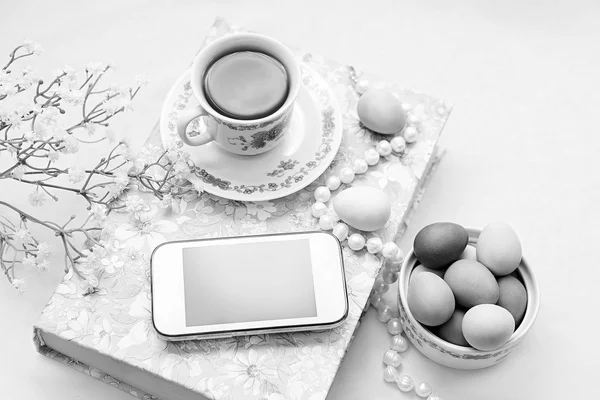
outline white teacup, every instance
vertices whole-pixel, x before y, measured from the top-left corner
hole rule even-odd
[[[213,141],[226,150],[233,153],[243,155],[255,155],[269,151],[281,142],[292,114],[294,102],[298,94],[301,81],[301,72],[299,64],[291,50],[278,41],[267,36],[251,33],[239,33],[220,38],[210,43],[199,52],[194,60],[191,72],[191,84],[192,90],[199,103],[199,106],[183,110],[177,122],[177,130],[179,135],[184,143],[191,146],[201,146]],[[232,118],[224,115],[211,106],[206,97],[204,76],[208,68],[217,60],[227,55],[239,51],[251,51],[263,53],[278,60],[284,67],[287,75],[288,83],[287,98],[281,107],[271,114],[259,119],[246,120]],[[186,135],[186,129],[190,122],[200,116],[205,116],[206,129],[192,136]]]

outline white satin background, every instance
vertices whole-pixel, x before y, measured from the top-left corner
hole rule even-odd
[[[426,224],[445,219],[478,228],[493,220],[509,221],[520,235],[525,255],[537,276],[543,296],[538,321],[520,348],[501,364],[486,370],[466,372],[446,369],[424,358],[412,347],[406,352],[402,372],[430,383],[446,399],[524,399],[595,398],[600,355],[597,343],[600,274],[596,257],[600,211],[600,134],[597,117],[600,104],[600,3],[596,1],[427,1],[233,1],[57,1],[1,0],[0,53],[6,54],[26,37],[41,42],[46,52],[33,62],[45,74],[65,64],[80,67],[91,60],[112,61],[119,67],[108,80],[126,84],[138,73],[145,73],[151,82],[134,103],[135,112],[118,119],[113,126],[139,147],[158,119],[164,95],[190,61],[216,15],[250,29],[271,35],[287,43],[339,60],[449,101],[455,106],[442,138],[448,151],[437,170],[401,244],[407,252],[415,233]],[[0,399],[98,399],[131,400],[131,396],[33,352],[31,328],[62,275],[62,258],[57,250],[50,272],[25,272],[30,288],[21,296],[0,278]],[[390,337],[371,309],[365,318],[332,386],[329,400],[398,398],[417,399],[416,394],[404,395],[382,379],[382,358]],[[37,213],[67,218],[76,209],[83,210],[84,203],[66,198],[40,212],[25,205],[30,189],[2,181],[0,196]],[[83,154],[98,159],[106,147],[98,146]],[[395,305],[395,286],[386,297]]]

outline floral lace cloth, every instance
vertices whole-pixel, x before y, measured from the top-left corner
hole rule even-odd
[[[205,193],[188,195],[171,207],[163,208],[161,202],[147,194],[134,192],[128,195],[126,212],[110,214],[105,230],[117,250],[95,261],[104,267],[97,293],[89,293],[78,276],[68,273],[43,311],[41,319],[35,328],[35,339],[39,351],[141,398],[156,398],[110,376],[93,367],[80,363],[45,346],[39,332],[48,332],[74,344],[189,389],[190,393],[212,399],[324,399],[365,309],[372,286],[381,264],[377,257],[364,251],[354,252],[344,246],[345,265],[350,307],[349,318],[340,328],[318,332],[241,337],[231,339],[167,342],[158,338],[151,324],[148,257],[153,246],[166,240],[319,229],[310,212],[314,188],[341,167],[348,165],[381,139],[363,128],[356,115],[357,95],[350,81],[347,67],[333,63],[313,54],[297,51],[297,56],[323,76],[334,89],[343,112],[344,136],[341,148],[329,170],[313,184],[293,195],[272,201],[245,203],[219,198]],[[410,144],[404,154],[392,154],[362,175],[358,175],[353,185],[374,185],[386,191],[393,203],[392,216],[384,229],[367,235],[377,236],[386,241],[402,230],[409,212],[417,200],[436,157],[436,144],[450,110],[447,104],[439,100],[392,85],[387,85],[421,121],[417,143]],[[235,33],[239,28],[217,19],[204,44],[222,35]],[[160,137],[155,130],[148,143],[149,149],[159,149]]]

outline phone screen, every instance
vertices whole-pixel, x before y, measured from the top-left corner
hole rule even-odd
[[[317,316],[315,293],[311,261],[310,243],[308,239],[270,242],[241,243],[230,245],[191,247],[182,249],[183,262],[185,311],[186,326],[196,326],[242,322],[274,320]]]

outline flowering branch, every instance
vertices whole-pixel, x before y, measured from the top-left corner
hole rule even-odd
[[[172,202],[173,198],[193,190],[187,179],[190,167],[186,154],[179,148],[163,150],[156,157],[156,149],[147,149],[134,156],[125,142],[117,142],[109,124],[110,119],[129,110],[144,81],[139,78],[135,87],[101,86],[101,80],[112,66],[95,63],[88,64],[82,74],[67,66],[55,72],[53,79],[46,83],[36,75],[31,67],[25,67],[19,71],[14,69],[15,62],[40,53],[41,47],[31,42],[26,42],[10,52],[8,62],[0,71],[0,181],[9,180],[33,187],[28,197],[29,204],[40,207],[50,199],[58,202],[58,193],[70,193],[83,198],[87,203],[88,216],[78,228],[68,228],[76,218],[75,214],[63,225],[41,219],[6,201],[0,201],[0,208],[7,209],[18,216],[18,223],[0,215],[0,268],[13,286],[22,292],[25,283],[14,274],[18,266],[35,267],[43,271],[48,268],[49,245],[35,239],[28,228],[28,224],[35,224],[53,232],[61,241],[65,262],[65,271],[71,269],[94,286],[94,276],[89,276],[82,266],[91,255],[101,255],[106,244],[101,239],[102,224],[110,211],[125,207],[121,194],[131,187],[151,192],[165,204]],[[61,159],[80,150],[80,145],[107,141],[115,143],[107,155],[89,168],[61,166]],[[79,119],[67,124],[64,117],[68,109],[80,107]],[[14,100],[21,100],[25,92],[32,94],[28,106]]]

